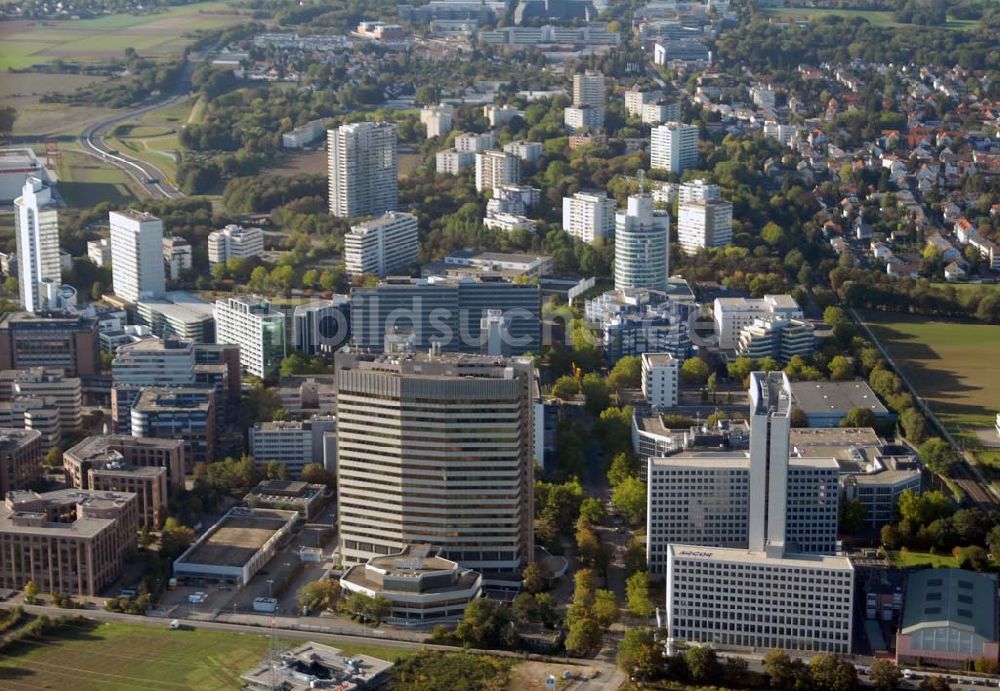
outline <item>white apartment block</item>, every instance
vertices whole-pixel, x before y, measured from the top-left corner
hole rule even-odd
[[[61,281],[58,218],[58,211],[52,203],[52,189],[38,177],[28,177],[23,186],[22,195],[14,200],[19,291],[22,305],[26,311],[33,312],[46,307],[46,289],[43,284],[54,283],[58,285]]]
[[[816,342],[813,325],[809,322],[796,319],[788,319],[772,315],[762,315],[753,319],[752,323],[744,327],[740,332],[736,347],[737,355],[759,360],[768,356],[782,362],[786,362],[796,355],[804,357],[812,355],[816,350]]]
[[[732,225],[732,203],[721,200],[721,194],[717,185],[705,184],[703,179],[680,185],[678,192],[679,196],[678,217],[678,242],[684,252],[690,255],[696,254],[698,250],[715,247],[723,247],[731,243],[733,234]]]
[[[97,266],[103,267],[109,265],[111,261],[111,254],[110,239],[106,238],[102,238],[98,240],[88,241],[87,246],[88,259]]]
[[[113,289],[117,296],[134,304],[143,298],[154,298],[162,296],[165,291],[165,274],[163,258],[163,225],[160,219],[146,212],[127,210],[109,212]]]
[[[579,106],[574,105],[564,108],[564,123],[571,134],[575,134],[590,131],[603,129],[605,112],[603,107],[593,106],[589,105]]]
[[[328,132],[328,154],[330,214],[339,217],[353,217],[378,214],[398,208],[398,196],[397,132],[395,124],[383,122],[361,122],[352,124],[346,124]]]
[[[662,90],[652,90],[646,91],[635,89],[630,89],[625,91],[624,99],[625,103],[625,109],[628,116],[637,117],[641,117],[643,112],[643,107],[647,104],[655,103],[664,97]]]
[[[602,108],[606,105],[606,84],[604,75],[600,73],[588,72],[574,74],[573,81],[573,105],[578,106],[592,106]]]
[[[698,164],[698,127],[675,122],[671,122],[654,127],[651,132],[650,163],[651,168],[665,170],[678,175],[688,168],[695,168]]]
[[[513,118],[518,117],[524,118],[525,112],[514,107],[491,105],[486,105],[483,109],[483,113],[488,122],[491,127],[498,127],[506,124],[513,120]]]
[[[473,133],[463,133],[456,136],[454,140],[454,148],[460,152],[476,153],[495,149],[497,142],[496,135],[492,130],[481,134]]]
[[[763,128],[763,133],[765,137],[776,139],[783,145],[787,146],[796,135],[798,130],[794,125],[788,125],[779,123],[775,121],[765,121]]]
[[[254,227],[244,228],[238,225],[230,224],[224,228],[209,233],[207,240],[208,258],[210,265],[224,263],[231,259],[245,259],[262,256],[264,252],[264,234],[262,229]]]
[[[737,347],[739,336],[743,329],[753,323],[754,319],[760,316],[773,315],[789,319],[802,319],[803,315],[801,308],[790,295],[766,295],[761,299],[741,298],[717,298],[714,303],[714,313],[715,331],[718,349],[731,350]]]
[[[420,116],[420,122],[425,125],[427,138],[440,137],[444,137],[452,130],[454,122],[454,107],[442,104],[435,106],[428,106],[421,109]]]
[[[475,152],[459,151],[456,149],[447,149],[436,153],[436,173],[456,175],[460,173],[463,169],[474,166],[475,162]]]
[[[504,212],[496,212],[488,211],[483,221],[484,227],[493,230],[497,230],[508,233],[517,230],[526,230],[534,232],[537,226],[536,222],[526,216]]]
[[[604,192],[580,191],[569,197],[563,197],[562,225],[566,232],[584,242],[592,243],[597,239],[612,241],[614,236],[616,206],[615,201]]]
[[[192,269],[192,247],[185,239],[179,236],[171,236],[163,238],[163,256],[167,280],[178,280],[184,271]]]
[[[502,151],[514,154],[524,162],[535,164],[541,159],[543,152],[543,145],[539,142],[531,142],[524,140],[517,140],[504,145]]]
[[[665,102],[654,102],[643,105],[641,116],[642,122],[651,125],[657,125],[668,122],[674,122],[679,121],[681,114],[680,104],[676,102],[669,103]]]
[[[668,353],[644,353],[641,357],[642,372],[641,385],[644,398],[654,408],[667,408],[677,405],[678,399],[679,361]]]
[[[776,94],[769,86],[762,84],[758,84],[750,88],[750,94],[753,104],[762,110],[774,110],[776,102]]]
[[[520,183],[520,160],[515,154],[494,150],[490,150],[476,153],[476,190],[480,192],[491,189],[499,185],[511,183],[516,184]]]
[[[614,274],[616,291],[634,288],[666,289],[669,272],[669,216],[666,211],[655,211],[653,199],[648,193],[629,196],[626,210],[616,213],[615,230],[615,259]]]
[[[249,295],[216,300],[213,313],[216,321],[216,344],[238,344],[240,348],[240,362],[243,369],[250,374],[262,378],[276,372],[281,361],[286,355],[285,313],[271,310],[269,302],[261,296]]]
[[[504,580],[518,582],[517,571],[533,559],[532,490],[534,485],[532,380],[534,371],[530,359],[500,359],[485,356],[416,354],[405,358],[337,353],[337,480],[340,552],[346,565],[363,563],[374,556],[396,553],[411,542],[441,545],[444,556],[474,570],[512,574]]]
[[[666,619],[670,639],[732,648],[781,649],[796,651],[850,653],[853,629],[854,569],[847,557],[811,555],[791,555],[780,557],[739,549],[672,544],[668,548],[666,578]]]
[[[372,274],[382,277],[395,271],[403,269],[416,262],[419,250],[417,218],[410,214],[390,211],[377,218],[352,226],[350,232],[345,235],[345,247],[344,251],[346,270],[349,276],[358,276],[364,274]]]

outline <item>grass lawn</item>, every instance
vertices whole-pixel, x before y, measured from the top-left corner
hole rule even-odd
[[[94,623],[93,628],[82,627],[51,637],[40,643],[11,647],[0,661],[0,688],[13,690],[28,689],[72,689],[76,691],[110,691],[142,689],[150,691],[173,689],[216,690],[240,688],[239,676],[264,658],[270,648],[267,635],[243,634],[197,630],[172,631],[168,629],[116,623]],[[348,655],[368,654],[386,659],[409,655],[414,651],[369,646],[338,646]],[[297,645],[300,641],[280,640],[281,648]]]
[[[145,114],[136,120],[122,123],[114,129],[113,136],[108,138],[109,145],[139,159],[157,166],[169,181],[174,182],[176,178],[177,159],[181,146],[178,139],[179,130],[188,122],[189,115],[193,108],[192,102],[188,99]]]
[[[956,559],[950,555],[933,554],[928,552],[898,551],[888,552],[891,561],[894,566],[901,567],[927,566],[937,568],[957,568],[958,564]]]
[[[88,208],[105,201],[126,204],[136,199],[138,186],[122,171],[80,151],[64,150],[57,163],[58,189],[69,207]]]
[[[892,11],[814,8],[796,7],[786,8],[762,8],[758,11],[765,15],[793,22],[811,20],[817,20],[830,15],[838,16],[848,19],[860,18],[864,19],[874,26],[891,28],[910,27],[916,29],[922,28],[916,25],[906,24],[895,22]],[[956,30],[963,30],[973,28],[978,22],[971,20],[960,20],[950,19],[945,23],[945,28]]]

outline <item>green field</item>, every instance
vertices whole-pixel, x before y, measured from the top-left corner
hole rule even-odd
[[[196,30],[216,29],[239,23],[245,19],[225,2],[215,1],[168,8],[162,12],[140,15],[122,14],[93,19],[61,21],[40,21],[18,20],[0,23],[0,70],[28,67],[35,64],[50,62],[58,58],[69,60],[95,60],[122,56],[126,48],[132,47],[143,55],[154,56],[178,55],[189,40],[184,36]]]
[[[995,423],[995,417],[1000,408],[1000,329],[995,325],[942,321],[895,315],[867,315],[867,323],[944,425],[967,444],[980,462],[993,467],[1000,466],[1000,449],[977,448],[980,444],[976,431],[989,431]]]
[[[93,624],[93,628],[81,627],[40,642],[14,646],[5,651],[0,663],[0,689],[71,689],[75,691],[158,690],[179,689],[208,690],[219,689],[234,690],[240,687],[239,676],[262,660],[269,651],[269,638],[259,635],[190,630],[172,631],[166,628],[114,623]],[[398,649],[368,646],[336,645],[349,655],[367,654],[391,660],[414,652]],[[300,642],[286,640],[279,642],[283,648]]]
[[[758,11],[767,16],[791,22],[818,20],[826,16],[838,16],[848,19],[862,18],[874,26],[898,28],[902,27],[921,28],[914,25],[900,23],[894,20],[892,11],[839,9],[789,7],[787,8],[762,8]],[[960,30],[974,27],[977,21],[949,19],[946,23],[945,28]]]
[[[957,568],[958,564],[956,559],[950,555],[933,554],[928,552],[916,552],[906,550],[889,552],[889,557],[893,565],[900,568],[907,567],[924,566],[938,568]]]
[[[105,201],[121,204],[127,204],[136,198],[137,184],[121,170],[79,151],[64,150],[60,156],[56,166],[58,177],[58,189],[69,207],[88,208]]]

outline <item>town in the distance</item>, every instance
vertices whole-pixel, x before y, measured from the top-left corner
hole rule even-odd
[[[97,690],[692,691],[964,691],[1000,685],[1000,8],[993,0],[37,0],[0,0],[0,688]]]

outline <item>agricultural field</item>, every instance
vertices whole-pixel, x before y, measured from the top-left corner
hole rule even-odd
[[[119,204],[127,204],[135,199],[137,186],[132,179],[119,169],[81,152],[72,150],[63,150],[56,164],[58,179],[58,189],[68,207],[86,208],[107,201]]]
[[[1000,343],[996,326],[982,324],[932,320],[896,315],[867,315],[866,321],[878,338],[946,427],[963,440],[981,463],[1000,469],[1000,448],[992,449],[983,447],[978,433],[992,429],[1000,408]]]
[[[140,15],[122,14],[86,20],[58,21],[17,20],[0,23],[0,70],[24,68],[58,59],[81,61],[121,57],[127,47],[133,48],[143,55],[156,57],[179,55],[189,41],[185,36],[196,30],[223,28],[245,20],[228,3],[215,1],[168,8],[162,12]]]
[[[95,624],[91,627],[70,628],[39,643],[16,645],[6,650],[0,662],[0,688],[14,690],[59,689],[72,688],[76,691],[119,691],[138,689],[165,691],[169,689],[234,690],[240,687],[239,676],[268,654],[269,640],[266,636],[197,630],[172,630],[147,626],[116,623]],[[409,655],[414,651],[368,646],[336,645],[349,655],[367,654],[389,659]],[[295,641],[281,640],[281,648],[295,645]]]
[[[837,9],[794,7],[786,8],[763,8],[759,10],[763,15],[790,22],[818,20],[826,16],[839,16],[847,19],[862,18],[877,27],[888,27],[897,28],[911,25],[900,23],[894,20],[892,11],[868,10]],[[977,22],[975,21],[949,19],[944,27],[951,29],[958,30],[972,28]]]

